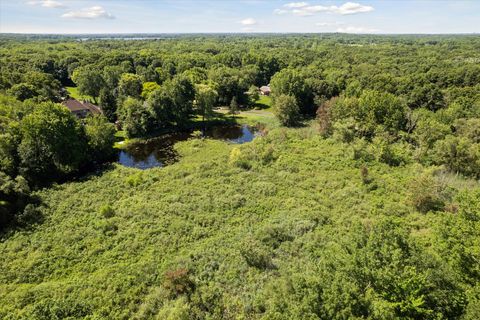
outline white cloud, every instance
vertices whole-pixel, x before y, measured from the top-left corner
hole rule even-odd
[[[246,18],[239,22],[243,25],[247,26],[251,26],[257,24],[257,21],[255,19],[251,18]]]
[[[308,6],[308,3],[304,2],[291,2],[293,3],[288,3],[284,5],[284,7],[289,8],[300,8]]]
[[[315,23],[316,26],[323,27],[331,27],[344,25],[344,23],[342,22],[319,22]]]
[[[64,18],[85,19],[102,19],[100,18],[109,19],[114,19],[115,17],[110,13],[106,11],[103,7],[99,6],[94,6],[92,7],[83,9],[76,11],[71,11],[66,13],[61,16]]]
[[[275,9],[274,12],[274,14],[281,15],[288,13],[290,11],[283,9]]]
[[[60,2],[52,0],[34,0],[36,1],[31,1],[27,2],[27,4],[35,6],[40,6],[50,8],[65,8],[66,6]]]
[[[377,29],[364,27],[352,26],[347,26],[338,28],[337,29],[336,31],[340,33],[374,33],[380,31]]]
[[[276,9],[274,12],[277,14],[283,14],[289,12],[295,15],[300,16],[311,16],[317,13],[326,13],[333,14],[348,15],[360,13],[365,13],[370,12],[374,10],[374,8],[370,6],[362,5],[358,3],[351,2],[347,2],[340,6],[333,5],[329,6],[317,5],[310,5],[305,2],[293,2],[283,6],[289,10],[283,9]]]
[[[372,7],[359,4],[359,3],[348,2],[334,10],[338,13],[342,15],[346,15],[360,13],[364,13],[373,11],[375,9]],[[331,6],[334,7],[336,6]]]

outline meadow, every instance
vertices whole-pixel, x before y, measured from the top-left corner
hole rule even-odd
[[[193,34],[154,39],[127,40],[122,38],[79,39],[74,36],[0,35],[0,319],[196,319],[200,320],[381,319],[480,319],[480,66],[472,62],[480,56],[480,37],[472,35],[357,35],[337,34],[207,35]],[[154,168],[143,170],[121,166],[116,159],[120,148],[164,134],[169,146],[162,149],[160,141],[138,152],[140,160],[155,157]],[[205,138],[216,125],[243,132],[241,125],[254,125],[258,138],[251,131],[243,145]],[[104,114],[77,116],[63,103],[68,98],[92,97]],[[270,83],[271,96],[260,96],[260,88]],[[185,137],[172,148],[171,137],[176,134]],[[160,151],[172,157],[163,162]]]
[[[472,210],[466,200],[480,196],[480,183],[413,163],[394,168],[374,160],[355,159],[354,145],[322,138],[314,126],[297,129],[273,129],[265,136],[239,147],[219,141],[195,139],[175,145],[182,156],[181,162],[166,167],[144,171],[114,165],[78,181],[71,182],[40,191],[42,221],[28,228],[12,232],[1,241],[0,288],[0,317],[7,319],[151,319],[258,319],[394,317],[399,314],[429,318],[456,316],[466,311],[474,313],[476,294],[479,285],[452,281],[466,276],[455,267],[455,248],[450,242],[478,241],[478,230],[466,224],[465,216],[444,211],[420,213],[413,204],[418,194],[412,194],[412,184],[418,184],[418,177],[426,177],[448,189],[448,201],[458,212]],[[451,227],[469,229],[471,238],[459,231],[445,239],[445,222]],[[471,244],[468,250],[479,250]],[[478,220],[470,222],[478,227]]]

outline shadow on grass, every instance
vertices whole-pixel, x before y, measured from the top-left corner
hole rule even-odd
[[[265,110],[270,108],[272,106],[262,103],[256,103],[249,109],[258,110]]]

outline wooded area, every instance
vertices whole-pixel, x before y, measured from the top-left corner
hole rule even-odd
[[[0,302],[0,318],[8,319],[480,319],[480,40],[478,36],[293,35],[180,35],[151,40],[97,39],[81,40],[71,36],[0,36]],[[164,133],[182,131],[197,123],[207,126],[210,119],[235,121],[235,115],[260,106],[260,86],[271,87],[271,110],[276,119],[263,124],[262,136],[240,146],[198,137],[174,145],[182,160],[171,166],[142,171],[113,164],[115,135],[119,127],[127,138],[141,139]],[[103,114],[79,119],[62,104],[71,93],[101,107]],[[218,107],[229,108],[230,117],[216,111]],[[247,118],[253,125],[263,121]]]

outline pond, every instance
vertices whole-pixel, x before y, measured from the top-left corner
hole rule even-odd
[[[180,132],[169,134],[143,141],[130,144],[124,149],[119,152],[118,161],[121,165],[142,169],[146,169],[154,167],[162,167],[173,163],[178,160],[178,155],[174,149],[174,143],[187,140],[193,137],[193,131],[188,132]],[[257,129],[246,125],[238,126],[216,126],[209,128],[204,131],[204,137],[213,139],[222,140],[236,144],[240,144],[252,141],[257,135]]]

